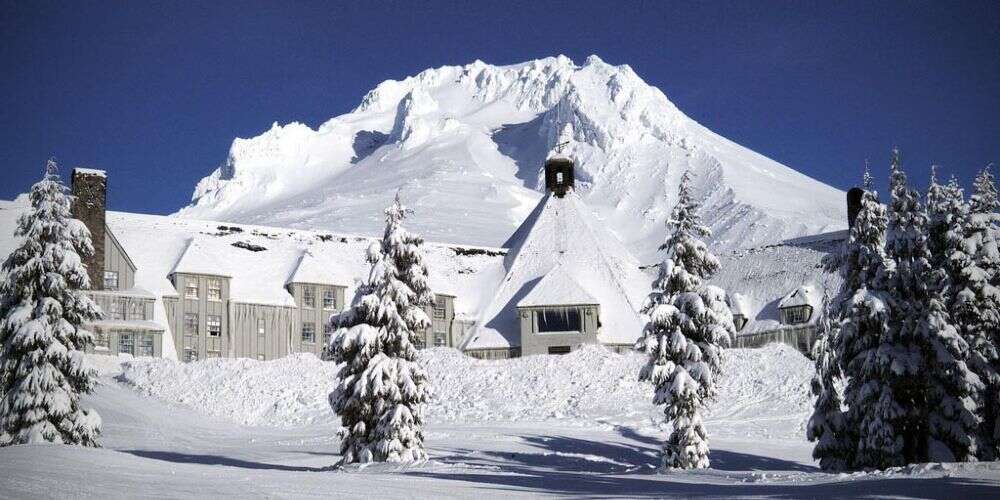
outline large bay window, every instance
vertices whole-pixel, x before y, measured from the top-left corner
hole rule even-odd
[[[583,332],[583,324],[580,310],[573,308],[560,308],[558,309],[544,309],[535,312],[538,326],[538,332]]]

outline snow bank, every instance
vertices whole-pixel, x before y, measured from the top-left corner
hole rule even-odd
[[[562,425],[625,425],[657,428],[662,420],[662,411],[652,405],[652,387],[636,380],[644,359],[638,354],[618,355],[595,345],[564,356],[536,356],[500,361],[475,360],[449,348],[422,350],[421,355],[436,393],[427,413],[430,422],[518,422],[559,420]],[[184,364],[170,360],[146,358],[125,359],[118,380],[149,396],[248,425],[278,426],[282,427],[336,422],[326,401],[337,367],[306,353],[271,361],[215,359]],[[728,374],[721,382],[719,399],[714,403],[708,422],[712,435],[745,437],[801,437],[812,405],[807,386],[813,370],[811,362],[786,345],[772,345],[758,350],[728,350],[725,365]]]

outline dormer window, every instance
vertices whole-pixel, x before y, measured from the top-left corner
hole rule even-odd
[[[537,311],[538,332],[578,332],[583,331],[582,317],[579,309],[571,308],[565,309],[550,309]]]
[[[812,307],[807,305],[788,307],[781,309],[781,319],[782,323],[791,325],[807,323],[811,317],[812,311]]]
[[[735,328],[737,332],[742,330],[748,321],[744,315],[740,314],[733,314],[733,321]]]

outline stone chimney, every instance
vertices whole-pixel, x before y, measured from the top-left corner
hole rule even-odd
[[[862,199],[864,192],[861,188],[856,187],[851,189],[847,192],[847,209],[849,228],[853,228],[858,214],[860,212]]]
[[[74,200],[72,206],[73,217],[83,222],[90,232],[94,251],[92,255],[83,260],[89,275],[92,290],[98,290],[103,289],[103,280],[105,256],[106,206],[107,178],[103,170],[76,168],[72,171],[71,189]]]

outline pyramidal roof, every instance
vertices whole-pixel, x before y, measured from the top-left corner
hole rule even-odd
[[[177,273],[204,274],[231,277],[231,275],[216,257],[210,252],[206,250],[201,242],[196,238],[191,238],[180,257],[168,275]]]
[[[517,307],[526,307],[560,305],[590,305],[599,304],[599,302],[570,277],[563,266],[558,265],[533,286],[527,295],[518,302]]]
[[[483,311],[477,330],[466,339],[465,349],[520,346],[520,328],[516,309],[517,305],[599,304],[602,325],[597,337],[600,341],[610,343],[632,343],[639,336],[642,326],[638,311],[651,279],[640,271],[638,262],[603,225],[575,192],[569,192],[562,198],[547,194],[505,245],[509,250],[504,263],[506,274],[492,301]]]

